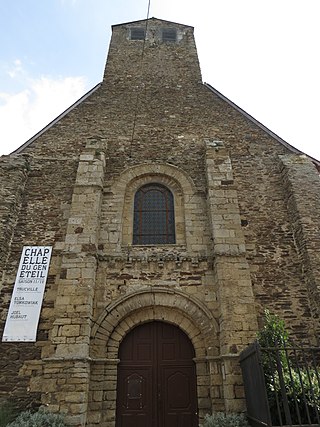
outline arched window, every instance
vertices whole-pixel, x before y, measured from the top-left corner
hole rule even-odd
[[[173,195],[169,189],[159,184],[148,184],[143,186],[136,192],[134,200],[133,245],[171,244],[175,243],[175,233],[174,206]]]

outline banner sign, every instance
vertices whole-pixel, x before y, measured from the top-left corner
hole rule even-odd
[[[2,341],[22,341],[35,342],[42,303],[50,262],[52,247],[46,246],[25,246],[23,249],[17,274],[3,335]]]

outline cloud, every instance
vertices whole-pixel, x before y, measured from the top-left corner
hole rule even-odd
[[[59,78],[43,77],[36,79],[30,80],[27,88],[15,94],[3,93],[0,92],[0,154],[8,154],[20,146],[54,119],[83,95],[87,91],[85,79],[76,75],[75,77],[63,77]]]
[[[13,62],[13,64],[11,68],[7,70],[7,74],[13,79],[17,77],[19,74],[23,74],[24,72],[22,65],[22,64],[21,60],[17,59]]]

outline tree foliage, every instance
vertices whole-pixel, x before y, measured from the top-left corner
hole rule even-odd
[[[277,316],[266,310],[264,327],[257,333],[257,339],[260,346],[262,363],[265,379],[269,404],[271,415],[274,425],[278,424],[281,418],[285,421],[284,408],[284,400],[287,401],[293,423],[308,422],[309,417],[312,421],[316,422],[317,412],[320,413],[320,396],[319,369],[311,363],[307,363],[306,357],[301,358],[293,347],[289,339],[289,335],[286,329],[285,322]]]

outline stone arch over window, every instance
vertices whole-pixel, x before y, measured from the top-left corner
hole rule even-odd
[[[122,226],[122,244],[125,246],[133,244],[134,212],[134,200],[136,192],[142,187],[151,184],[156,184],[165,187],[172,193],[174,209],[175,237],[175,243],[178,245],[186,245],[185,201],[191,199],[195,192],[192,182],[177,168],[169,165],[157,165],[150,164],[134,167],[127,171],[123,174],[114,191],[120,192],[124,191],[124,202]]]
[[[166,186],[156,183],[149,183],[139,188],[135,194],[134,199],[133,237],[133,245],[171,244],[175,243],[175,223],[174,200],[172,192]]]
[[[144,185],[154,183],[167,187],[173,193],[175,220],[175,244],[177,250],[204,254],[211,250],[211,233],[207,213],[207,202],[205,192],[196,188],[191,178],[180,168],[173,165],[165,164],[146,163],[126,168],[111,184],[105,183],[101,212],[101,230],[99,240],[105,251],[115,251],[120,252],[128,249],[132,245],[133,239],[134,196],[138,189]],[[142,250],[135,247],[135,251]]]

